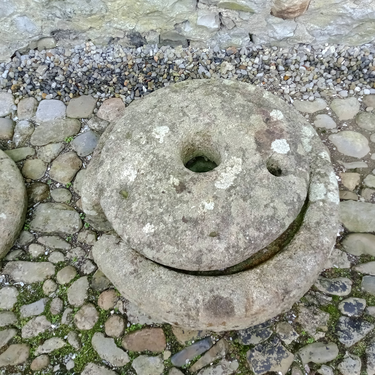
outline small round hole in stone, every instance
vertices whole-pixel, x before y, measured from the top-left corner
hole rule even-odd
[[[273,175],[277,177],[280,177],[283,173],[283,172],[279,164],[276,160],[269,159],[266,164],[267,168],[268,171]]]
[[[184,166],[191,171],[197,173],[204,173],[209,172],[215,169],[221,162],[221,158],[218,145],[214,142],[210,136],[206,134],[198,133],[193,137],[182,144],[181,151],[181,159]]]

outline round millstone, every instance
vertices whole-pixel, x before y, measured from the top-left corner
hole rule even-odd
[[[117,122],[105,141],[99,162],[90,164],[82,196],[84,210],[89,216],[100,208],[115,230],[131,247],[151,260],[173,268],[189,270],[218,270],[238,264],[267,246],[285,232],[301,211],[307,197],[310,172],[309,161],[310,139],[315,133],[310,126],[301,125],[293,110],[279,101],[275,103],[273,96],[250,85],[222,81],[202,82],[177,84],[165,92],[157,92],[139,105],[127,108],[127,115]],[[212,169],[204,173],[197,173],[200,168]],[[159,104],[162,97],[165,104],[162,109]]]
[[[336,178],[326,149],[313,129],[297,111],[278,98],[259,88],[238,82],[201,80],[180,83],[151,94],[138,106],[127,107],[127,116],[110,125],[102,136],[84,179],[82,197],[86,218],[96,224],[114,228],[119,236],[102,236],[93,248],[93,256],[100,269],[123,295],[140,309],[159,320],[191,329],[219,331],[244,328],[261,323],[289,309],[312,285],[325,265],[336,238],[339,197]],[[277,251],[246,266],[237,268],[239,262],[260,255],[285,236]]]
[[[4,257],[8,252],[22,229],[25,218],[27,207],[27,198],[26,191],[22,175],[13,160],[2,151],[0,150],[0,225],[0,259]]]

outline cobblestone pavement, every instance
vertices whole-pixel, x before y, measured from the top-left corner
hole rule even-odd
[[[372,46],[360,49],[335,46],[329,56],[338,66],[338,74],[325,65],[315,78],[310,76],[314,61],[306,50],[302,59],[291,59],[287,69],[279,62],[271,82],[267,71],[264,77],[252,72],[254,61],[275,53],[275,62],[281,50],[271,49],[269,55],[261,48],[254,57],[233,49],[215,52],[221,59],[214,68],[196,73],[181,73],[183,62],[174,60],[189,58],[189,50],[163,48],[149,57],[157,64],[145,74],[153,77],[163,75],[155,84],[145,85],[143,73],[129,73],[130,78],[122,83],[117,93],[116,74],[120,77],[123,71],[115,73],[104,89],[74,77],[74,70],[61,70],[62,79],[52,72],[62,59],[60,49],[40,53],[46,60],[33,61],[33,56],[16,56],[9,65],[1,65],[0,120],[0,146],[17,164],[24,178],[29,200],[29,207],[23,231],[2,264],[0,279],[0,374],[135,374],[139,375],[180,374],[217,375],[242,374],[268,374],[375,375],[375,234],[375,211],[374,207],[375,179],[375,100],[372,77],[373,65]],[[340,227],[336,246],[319,279],[306,295],[288,312],[258,326],[239,331],[220,332],[189,331],[163,324],[144,314],[121,296],[96,266],[91,255],[92,246],[102,234],[93,230],[85,220],[80,201],[82,179],[98,140],[108,124],[126,113],[126,106],[135,99],[171,82],[192,78],[208,78],[217,75],[230,79],[239,79],[258,84],[283,97],[298,109],[314,127],[330,150],[340,189]],[[178,73],[165,75],[158,61]],[[292,82],[299,75],[306,78],[303,85]],[[77,60],[77,72],[87,62]],[[97,48],[90,44],[87,56]],[[102,65],[111,70],[105,56]],[[329,69],[331,77],[323,76],[325,68]],[[361,63],[353,70],[352,59]],[[318,88],[319,73],[324,80]],[[125,54],[130,62],[131,51]],[[71,56],[74,50],[63,54]],[[195,64],[197,72],[202,65]]]

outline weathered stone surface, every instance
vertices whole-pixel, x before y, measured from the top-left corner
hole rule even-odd
[[[299,350],[299,354],[304,365],[310,362],[321,364],[319,363],[325,363],[329,362],[333,360],[337,357],[339,353],[339,349],[335,343],[328,343],[326,344],[321,342],[317,342],[308,345]]]
[[[79,158],[75,152],[69,152],[61,155],[56,158],[53,162],[51,168],[49,172],[51,178],[60,183],[65,184],[71,182],[76,174],[82,166],[82,162]]]
[[[375,205],[368,203],[350,201],[340,202],[340,220],[343,225],[351,232],[375,232]]]
[[[107,207],[103,210],[119,235],[126,237],[124,243],[118,243],[117,239],[113,241],[104,236],[101,238],[104,242],[98,241],[93,250],[94,259],[99,266],[110,278],[120,292],[136,303],[139,303],[143,308],[166,321],[177,322],[183,326],[195,329],[213,327],[214,330],[228,330],[231,327],[236,329],[245,328],[254,324],[261,323],[260,315],[262,315],[262,321],[276,315],[284,303],[284,310],[291,306],[285,300],[293,298],[295,303],[296,291],[303,293],[301,288],[301,279],[298,287],[291,288],[291,273],[296,274],[295,264],[306,267],[309,262],[309,273],[313,268],[318,272],[318,264],[322,262],[322,246],[319,247],[311,246],[311,241],[322,240],[321,231],[323,228],[331,232],[332,239],[328,240],[327,236],[324,235],[325,243],[333,244],[333,240],[337,233],[333,236],[333,229],[332,216],[323,214],[322,210],[324,203],[334,209],[335,205],[339,202],[336,190],[336,178],[329,166],[328,156],[312,128],[305,123],[302,116],[295,112],[294,108],[284,107],[285,103],[278,102],[276,98],[267,93],[248,85],[243,86],[236,83],[219,81],[219,83],[196,83],[192,86],[184,83],[173,86],[173,92],[170,92],[171,105],[161,118],[155,117],[154,111],[150,109],[157,106],[160,99],[157,95],[161,90],[147,96],[143,103],[149,102],[150,108],[143,106],[141,114],[137,106],[127,108],[127,116],[113,125],[112,131],[116,133],[116,136],[105,137],[111,134],[110,128],[106,134],[105,133],[90,164],[92,180],[89,176],[86,177],[82,196],[83,209],[91,221],[90,216],[93,216],[97,213],[99,217],[102,213],[99,210],[100,205]],[[202,107],[202,97],[198,93],[203,94],[209,91],[211,94],[215,90],[218,94],[218,103],[215,104],[214,95],[210,95],[210,102],[215,109],[220,108],[220,115],[217,118],[223,115],[222,122],[225,118],[225,129],[228,129],[228,122],[233,121],[229,114],[232,111],[229,107],[226,110],[224,106],[226,102],[222,97],[224,91],[234,96],[236,101],[241,101],[244,98],[256,97],[261,103],[266,97],[272,102],[272,108],[275,108],[269,113],[270,118],[286,118],[288,116],[288,126],[289,126],[289,119],[298,119],[298,123],[292,123],[282,136],[275,136],[277,139],[272,136],[270,140],[266,134],[268,132],[263,128],[264,124],[254,123],[254,128],[259,129],[254,137],[258,139],[258,144],[263,144],[267,150],[269,146],[269,152],[275,151],[273,154],[288,155],[287,158],[298,164],[301,161],[300,158],[295,157],[296,147],[291,142],[299,131],[305,152],[310,153],[313,149],[319,156],[316,160],[313,155],[310,157],[315,160],[311,165],[313,169],[315,164],[319,164],[319,171],[321,171],[321,165],[327,173],[325,182],[322,182],[320,172],[319,177],[310,185],[310,202],[316,202],[309,206],[309,209],[314,207],[314,214],[308,215],[310,219],[317,226],[319,221],[320,236],[316,236],[316,231],[313,231],[314,235],[309,230],[303,231],[303,227],[297,236],[301,233],[307,236],[303,242],[299,239],[294,238],[290,245],[294,245],[299,242],[299,250],[293,251],[293,257],[300,257],[300,252],[306,257],[302,262],[293,259],[293,271],[291,269],[285,282],[280,281],[280,274],[286,274],[285,262],[282,266],[277,256],[260,266],[267,269],[256,269],[256,275],[265,275],[263,271],[267,272],[267,276],[262,276],[262,298],[257,297],[251,293],[255,293],[254,288],[244,291],[248,295],[239,297],[238,293],[229,293],[229,290],[243,290],[239,285],[250,284],[260,286],[255,275],[251,272],[236,273],[236,277],[215,278],[215,280],[210,281],[210,278],[199,277],[190,277],[191,275],[183,275],[160,268],[128,249],[125,243],[131,247],[147,253],[144,256],[178,268],[203,269],[209,267],[208,269],[220,269],[228,265],[223,263],[225,257],[228,262],[238,263],[239,259],[233,260],[233,256],[225,255],[219,256],[219,247],[223,246],[224,252],[229,252],[228,247],[224,245],[229,244],[229,238],[233,238],[233,236],[229,236],[228,224],[224,226],[223,217],[227,222],[238,223],[234,225],[238,229],[238,226],[255,229],[256,225],[245,225],[242,213],[247,212],[245,209],[240,209],[242,207],[242,200],[238,205],[226,197],[225,204],[223,200],[211,202],[210,197],[214,196],[213,191],[223,197],[228,194],[228,191],[218,193],[220,188],[228,185],[221,183],[238,168],[237,162],[231,159],[234,164],[229,163],[230,158],[226,160],[229,163],[226,167],[225,160],[215,169],[207,173],[208,179],[197,176],[196,174],[183,167],[180,157],[174,157],[176,161],[175,167],[172,168],[170,164],[155,165],[151,167],[154,149],[157,144],[166,153],[169,146],[175,150],[176,140],[174,139],[174,129],[181,131],[185,128],[187,142],[194,142],[195,132],[192,133],[192,129],[204,131],[203,127],[208,127],[202,123],[210,123],[209,120],[198,121],[199,114],[207,112],[208,102],[205,100],[204,108]],[[135,185],[139,184],[141,179],[135,176],[133,172],[136,171],[138,176],[138,161],[133,156],[139,154],[132,147],[136,148],[134,138],[141,130],[139,127],[133,129],[134,124],[144,123],[146,128],[141,131],[149,137],[149,144],[154,146],[146,151],[146,159],[151,162],[147,162],[147,169],[151,167],[150,174],[143,171],[146,181],[136,188]],[[252,251],[265,240],[267,242],[271,240],[270,233],[260,233],[264,231],[256,230],[256,233],[249,233],[248,236],[238,236],[240,243],[249,244],[250,238],[258,238],[254,242]],[[124,163],[122,162],[121,172],[117,168],[120,168],[120,158],[116,155],[116,160],[113,157],[112,145],[118,151],[121,144],[121,151],[125,149],[132,154],[132,165],[128,165],[129,172],[124,173]],[[182,113],[181,103],[184,102],[184,107],[187,106],[186,97],[193,96],[194,100],[190,108],[199,111],[195,120],[187,120],[188,117]],[[166,303],[166,300],[171,300],[171,296],[187,303],[188,300],[195,309],[179,304],[178,309],[178,319],[174,320],[176,317],[175,313],[165,313],[176,309],[173,307],[169,308],[170,301]],[[152,206],[137,197],[141,190],[147,190],[142,196],[152,196],[151,191],[155,191],[156,196],[160,197],[162,204],[156,204],[154,200]],[[143,212],[146,207],[163,207],[163,211],[153,211],[153,215],[147,215],[147,219],[138,220],[139,212]],[[130,264],[137,263],[138,277],[137,277],[137,285],[130,285],[132,283],[131,278],[126,276],[132,267]],[[252,110],[248,112],[247,110],[240,111],[247,118],[243,121],[248,122],[248,119],[254,116],[255,106],[244,99],[243,106],[245,109],[249,105]],[[287,298],[277,298],[277,303],[270,308],[269,301],[279,295],[279,292],[283,294],[287,292],[281,291],[281,285],[292,289],[287,294]],[[130,194],[120,194],[123,188],[118,189],[113,179],[117,175],[124,180],[118,182],[122,186],[133,186],[125,192]],[[107,178],[103,173],[101,179],[94,177],[95,165],[110,173]],[[281,179],[271,180],[274,176],[265,167],[260,180],[264,177],[267,182],[280,181]],[[258,206],[260,201],[274,202],[273,198],[265,199],[263,186],[261,196],[253,203]],[[157,293],[150,297],[150,288],[142,284],[146,281],[145,272],[148,276],[148,284],[154,286]],[[244,176],[240,171],[238,177],[235,177],[236,184],[234,180],[230,179],[231,189],[241,185],[239,176]],[[252,309],[267,310],[270,315],[259,314],[259,320],[254,320],[257,315],[250,311]],[[158,300],[162,299],[163,311],[157,307],[157,303],[152,303],[152,309],[151,309],[151,302],[158,293]],[[137,212],[134,211],[134,214],[138,219],[131,220],[131,215],[128,207],[135,207],[134,204],[136,201],[138,205]],[[239,258],[238,249],[242,249],[239,243],[230,242],[230,246]],[[126,125],[127,133],[134,133],[131,138],[120,139],[125,132],[124,131],[117,131]],[[234,215],[232,222],[221,208],[231,209],[230,215],[235,212],[242,214]],[[169,212],[168,205],[173,215],[176,215],[176,220],[163,218],[164,213]],[[156,175],[161,179],[156,184],[152,169],[160,168],[162,172]],[[139,296],[133,295],[133,292],[138,289],[143,291],[143,302],[139,301]],[[257,150],[253,139],[252,157],[263,150],[260,145],[258,151]],[[187,190],[198,195],[194,198],[196,205],[192,203],[190,194],[188,199]],[[286,255],[287,251],[279,253],[278,256],[285,256],[288,260],[285,260],[289,266],[292,259]],[[194,314],[195,318],[199,316],[199,323],[201,326],[192,324],[192,314]],[[188,247],[189,251],[192,247],[194,254],[189,254],[183,250],[188,242],[191,246]],[[189,323],[179,321],[183,316],[186,318],[186,311],[189,311]],[[210,326],[213,320],[226,325],[220,328],[218,326]],[[152,113],[152,121],[149,122],[144,120],[148,110],[150,114]],[[174,210],[177,203],[186,205],[186,209]],[[238,138],[241,132],[230,134],[241,143],[244,140]],[[250,322],[246,325],[242,314],[247,312]],[[203,221],[200,224],[202,230],[197,230],[195,219]],[[163,251],[155,252],[157,245],[163,243]],[[186,284],[195,292],[187,296]],[[126,220],[120,218],[122,209],[127,213]],[[211,222],[215,222],[215,230],[207,230],[207,225],[212,226]],[[194,246],[189,242],[190,235],[194,233]],[[298,177],[301,187],[304,185],[304,177],[301,176]],[[260,217],[251,219],[257,222],[265,222]],[[269,288],[264,286],[264,280],[272,283]],[[307,282],[306,272],[303,272],[303,283]],[[164,288],[155,287],[163,280]],[[215,290],[215,295],[208,295],[208,290]],[[186,237],[186,241],[182,247],[180,239]],[[219,225],[218,222],[212,219],[218,217],[223,226]],[[267,299],[269,308],[265,309],[263,305]],[[202,188],[206,183],[211,193]],[[119,264],[112,264],[114,257],[117,263],[123,262],[120,267]],[[261,207],[258,208],[262,215],[266,212]],[[272,236],[276,236],[273,225],[270,224],[270,228],[273,227]],[[112,256],[112,252],[116,248],[117,257]],[[163,100],[165,101],[165,95],[168,94],[169,88],[163,94]],[[244,164],[241,165],[241,172],[247,168]],[[229,171],[224,173],[226,177],[220,175],[224,169]],[[297,195],[304,196],[304,188]],[[323,225],[322,220],[329,220],[330,222]],[[273,297],[264,295],[272,291]],[[293,138],[288,132],[293,128]],[[277,191],[280,194],[280,190],[275,188],[271,195]],[[217,190],[212,187],[216,184],[220,187]],[[185,255],[182,260],[181,256],[177,256],[182,252]],[[241,319],[235,315],[241,311]],[[246,182],[246,192],[247,197],[249,190]],[[192,204],[198,209],[191,211]],[[277,293],[274,290],[276,284],[279,289]],[[169,197],[164,198],[161,192],[165,191],[165,195]],[[197,241],[197,232],[202,240]],[[199,123],[199,129],[195,129],[195,124]],[[144,156],[138,158],[145,163]],[[244,301],[252,301],[244,306]],[[321,213],[322,218],[318,220],[319,212]],[[145,205],[143,210],[138,204]],[[201,182],[203,185],[198,189],[197,187]],[[190,257],[189,265],[187,263],[187,257]],[[306,256],[310,250],[310,257],[308,258]],[[169,160],[171,159],[165,155],[162,156]],[[271,220],[281,221],[274,217]],[[166,226],[172,225],[173,227],[168,229]],[[178,246],[175,243],[176,239],[179,241]],[[116,217],[113,208],[116,207]],[[271,268],[276,267],[271,274]],[[209,151],[213,156],[214,150]],[[217,282],[223,283],[218,287]],[[185,123],[185,127],[181,126],[181,123]],[[259,180],[254,177],[258,185]],[[210,218],[207,222],[203,218]],[[121,280],[126,280],[127,286],[125,287],[125,282]],[[96,170],[95,176],[98,175],[98,170]],[[317,273],[314,274],[314,279],[317,277]],[[199,294],[199,298],[196,298],[196,293]],[[104,260],[104,247],[106,255]],[[275,279],[276,273],[278,277],[278,280]],[[224,137],[228,143],[228,137]],[[99,188],[98,184],[104,184]],[[176,204],[173,204],[171,202],[175,200]],[[315,259],[312,263],[312,255]],[[134,260],[130,262],[128,260],[131,258]],[[313,281],[310,277],[309,283]],[[179,297],[182,292],[184,296]],[[168,115],[168,122],[165,116]],[[211,148],[207,143],[206,147]],[[254,193],[254,200],[257,193]],[[163,229],[160,223],[163,222]],[[199,243],[199,250],[196,244]],[[181,120],[176,120],[175,116]],[[165,124],[168,123],[167,130]],[[179,155],[181,150],[177,150]],[[254,187],[256,191],[259,187]],[[297,207],[293,205],[293,210]],[[307,284],[304,289],[308,289]],[[144,294],[146,290],[147,298]],[[229,321],[233,322],[233,327]],[[100,197],[97,194],[101,192]],[[306,246],[309,243],[309,249]],[[112,250],[108,248],[113,246]],[[215,285],[209,285],[215,282]],[[313,255],[316,251],[318,254]],[[207,322],[203,323],[206,318]],[[304,136],[302,132],[306,132]],[[180,185],[181,181],[184,185]],[[110,143],[107,143],[110,138]],[[216,208],[221,207],[216,211]],[[137,272],[133,269],[132,272]],[[140,274],[139,269],[142,269]],[[287,206],[289,207],[289,200]]]
[[[14,162],[4,152],[0,150],[0,174],[2,177],[0,180],[0,242],[0,259],[6,255],[12,246],[22,229],[26,215],[27,203],[26,191],[22,176]]]
[[[17,147],[24,146],[25,144],[33,133],[34,131],[34,125],[30,122],[26,120],[18,121],[14,129],[13,141],[16,146]]]
[[[269,372],[281,372],[281,374],[286,374],[290,367],[294,359],[294,355],[290,352],[282,345],[278,339],[274,339],[269,342],[259,344],[252,349],[249,350],[246,355],[251,368],[255,375],[260,375],[265,374]]]
[[[68,300],[70,304],[77,307],[82,306],[88,295],[88,290],[89,286],[88,279],[87,277],[81,277],[72,284],[69,288],[67,292],[67,294]]]
[[[61,262],[64,262],[65,258],[63,254],[61,252],[57,251],[53,251],[50,255],[49,254],[48,261],[54,264]]]
[[[31,338],[36,336],[47,331],[48,330],[52,329],[52,327],[51,322],[48,321],[44,315],[41,315],[31,319],[23,326],[22,331],[22,338]]]
[[[271,336],[273,332],[270,326],[270,322],[267,322],[248,328],[244,330],[240,330],[238,333],[238,338],[240,342],[244,345],[254,345],[262,342],[266,340]]]
[[[98,142],[99,138],[99,136],[92,131],[90,130],[89,130],[79,135],[75,138],[71,144],[74,151],[75,150],[79,156],[83,157],[87,156],[93,152]]]
[[[53,280],[49,279],[47,279],[43,284],[43,293],[48,296],[55,291],[56,291],[57,287],[57,285]]]
[[[71,249],[71,245],[68,242],[57,236],[41,236],[38,238],[38,242],[42,244],[46,247],[50,249],[69,250]]]
[[[21,247],[29,245],[34,239],[34,235],[28,231],[27,230],[23,230],[17,240],[17,245]]]
[[[35,130],[31,137],[30,141],[32,145],[37,146],[42,146],[46,145],[50,143],[54,143],[64,141],[68,137],[70,137],[78,133],[81,127],[79,120],[75,119],[71,119],[56,119],[52,121],[44,122],[35,128]]]
[[[59,203],[43,203],[37,207],[34,213],[33,219],[30,223],[30,228],[35,231],[38,231],[42,233],[57,233],[59,232],[68,234],[72,234],[79,231],[82,227],[82,222],[78,213],[71,207],[65,204]]]
[[[11,113],[14,102],[13,95],[9,93],[5,92],[0,92],[0,117],[3,117],[8,115]]]
[[[110,289],[105,291],[101,293],[98,299],[98,306],[103,309],[106,310],[113,309],[118,298],[116,291],[114,289]]]
[[[347,317],[341,316],[338,321],[336,333],[339,341],[347,347],[350,347],[359,341],[369,333],[374,327],[374,325],[368,322],[363,320],[353,319]]]
[[[35,353],[36,355],[43,354],[47,354],[59,349],[60,349],[66,345],[65,341],[60,338],[56,337],[52,337],[54,338],[47,339],[43,344],[36,348]]]
[[[44,311],[48,300],[47,298],[43,298],[39,300],[30,304],[21,306],[20,310],[20,314],[21,318],[25,318],[42,314]]]
[[[108,121],[101,119],[95,116],[96,117],[91,118],[87,123],[90,129],[99,134],[102,134],[105,130],[107,127],[109,123]]]
[[[47,165],[42,161],[38,159],[29,159],[27,160],[26,160],[22,169],[22,173],[25,178],[34,179],[32,180],[37,180],[43,177],[46,171]]]
[[[36,113],[36,120],[39,122],[50,122],[54,120],[64,118],[66,114],[66,106],[62,101],[53,99],[51,100],[42,100],[39,104]]]
[[[354,116],[358,113],[360,108],[360,104],[356,98],[354,97],[349,97],[351,98],[341,99],[334,99],[331,104],[331,107],[340,121],[343,120],[348,120],[354,118]]]
[[[341,181],[344,186],[350,190],[354,190],[359,184],[361,179],[361,175],[358,173],[340,173],[340,175]]]
[[[358,356],[351,354],[347,354],[342,362],[338,365],[338,369],[341,373],[343,375],[360,375],[361,371],[362,364],[361,360]]]
[[[351,267],[351,264],[347,253],[336,248],[334,248],[325,266],[326,270],[328,268],[336,268],[347,269]]]
[[[361,289],[373,295],[375,295],[375,277],[373,276],[365,276],[362,278]]]
[[[74,118],[88,118],[92,114],[96,104],[97,100],[98,99],[94,99],[91,95],[82,95],[82,96],[75,98],[71,99],[68,104],[67,109],[67,117]]]
[[[42,202],[49,198],[50,191],[48,185],[44,183],[40,182],[35,182],[30,185],[26,188],[28,199],[28,205],[29,207],[35,204],[36,203]]]
[[[359,127],[366,130],[371,131],[375,131],[375,114],[374,114],[367,112],[360,112],[357,116],[356,118],[356,122]]]
[[[74,331],[70,331],[67,336],[67,340],[69,344],[75,348],[76,350],[80,350],[82,346],[81,343],[78,333]]]
[[[121,316],[117,315],[112,315],[106,321],[104,326],[106,335],[110,337],[120,337],[123,335],[125,327],[125,323],[123,318]]]
[[[27,360],[29,356],[30,349],[28,345],[26,344],[14,344],[9,346],[7,350],[0,355],[0,367],[11,366],[13,366],[21,364],[27,361]]]
[[[186,364],[186,362],[191,360],[197,356],[205,352],[211,348],[213,344],[211,338],[209,337],[207,338],[199,341],[185,348],[171,357],[171,361],[174,366],[179,367],[180,367]]]
[[[93,304],[89,303],[88,303],[84,305],[83,305],[79,311],[75,314],[74,318],[74,322],[77,328],[81,330],[88,330],[92,329],[98,320],[99,319],[99,315]]]
[[[42,255],[43,254],[45,254],[45,248],[42,246],[38,244],[33,244],[35,243],[31,244],[30,245],[28,249],[29,255],[30,253],[31,258],[36,258]]]
[[[48,355],[43,354],[35,358],[30,365],[30,369],[33,371],[39,371],[45,368],[49,365],[50,361]]]
[[[11,310],[16,302],[17,302],[17,297],[19,293],[15,287],[11,286],[5,286],[0,289],[0,309]]]
[[[195,372],[212,363],[218,359],[225,357],[226,354],[228,350],[228,345],[225,339],[221,339],[210,349],[189,368],[191,372]]]
[[[364,274],[375,275],[375,262],[370,262],[366,263],[363,263],[356,266],[354,268],[356,271]]]
[[[364,180],[364,182],[363,180],[364,185],[374,188],[375,188],[375,176],[373,175],[368,175]]]
[[[52,315],[56,315],[60,314],[63,309],[63,307],[64,303],[63,303],[62,299],[61,299],[57,297],[52,300],[50,306],[50,312]]]
[[[108,369],[103,366],[99,366],[93,363],[88,363],[85,367],[81,374],[82,375],[116,375],[116,372],[113,371]]]
[[[62,143],[52,143],[45,146],[40,147],[37,151],[37,155],[39,159],[47,163],[49,163],[57,157],[64,148],[64,144]]]
[[[102,104],[99,109],[97,113],[97,117],[110,122],[115,121],[122,117],[124,115],[125,111],[125,105],[122,100],[123,99],[117,98],[112,98],[110,99],[106,99]]]
[[[361,298],[355,298],[351,297],[342,301],[338,306],[338,307],[342,314],[344,314],[350,317],[358,317],[362,314],[366,307],[366,300]]]
[[[6,345],[7,345],[10,340],[17,334],[17,330],[12,328],[8,329],[5,329],[1,331],[0,332],[0,348],[2,348]]]
[[[344,296],[350,294],[351,290],[352,282],[350,279],[342,277],[340,278],[329,279],[321,277],[320,277],[315,284],[314,284],[317,289],[323,292],[331,295]]]
[[[14,162],[18,162],[25,159],[29,156],[33,156],[35,153],[35,149],[34,149],[30,147],[22,147],[17,149],[9,150],[5,151],[5,155],[6,153]]]
[[[67,189],[63,188],[59,188],[51,191],[51,196],[54,201],[60,203],[64,203],[62,202],[69,203],[70,201],[72,196],[71,192]]]
[[[116,366],[123,366],[127,364],[130,360],[127,353],[122,350],[123,349],[118,348],[113,338],[105,338],[103,333],[96,332],[93,336],[91,342],[93,347],[101,358],[106,361],[108,361],[111,365]]]
[[[306,101],[299,101],[297,100],[293,103],[296,109],[301,112],[308,113],[313,113],[318,111],[323,110],[326,108],[327,104],[323,99],[319,98],[318,98],[313,101],[314,102]]]
[[[373,337],[368,344],[366,350],[366,356],[367,366],[366,371],[367,369],[367,375],[375,375],[375,340]]]
[[[325,336],[325,333],[328,329],[328,323],[330,316],[328,313],[324,312],[318,308],[314,307],[307,308],[301,305],[298,309],[298,316],[296,321],[301,324],[302,328],[311,336],[316,340],[317,340]]]
[[[25,98],[21,100],[18,104],[17,109],[17,116],[19,120],[26,120],[31,119],[34,115],[36,111],[37,105],[37,100],[32,97],[28,97],[30,98]]]
[[[149,325],[157,323],[162,323],[163,321],[154,317],[153,317],[139,309],[138,307],[129,301],[125,300],[124,304],[129,322],[133,324],[149,324]],[[173,326],[172,328],[173,332],[175,332]],[[103,280],[103,285],[105,281],[106,280]],[[178,341],[180,340],[177,337]],[[96,275],[98,272],[97,270]]]
[[[12,119],[6,118],[0,118],[0,140],[11,140],[13,136],[14,130],[14,123]]]
[[[132,367],[136,370],[137,375],[159,375],[163,374],[164,368],[163,359],[159,356],[152,357],[150,356],[141,355],[134,359],[132,363]]]
[[[0,327],[4,327],[10,325],[11,325],[17,322],[17,318],[13,312],[9,311],[4,311],[0,312]]]
[[[197,330],[199,331],[186,329],[180,327],[172,326],[172,331],[177,340],[181,345],[185,345],[190,341],[196,341],[200,339],[204,338],[210,335],[209,331]]]
[[[357,256],[366,254],[370,255],[375,256],[375,235],[364,233],[365,234],[359,233],[353,233],[346,236],[342,244],[343,244],[344,250],[352,254]]]
[[[318,128],[333,129],[335,129],[337,126],[333,119],[329,116],[325,114],[320,114],[318,115],[317,115],[314,121],[314,126]]]
[[[211,367],[208,367],[202,370],[197,374],[200,375],[228,375],[235,374],[237,369],[238,369],[239,365],[237,360],[232,361],[228,361],[224,359],[215,365]]]
[[[271,14],[276,17],[284,19],[292,19],[297,17],[303,14],[307,9],[310,3],[310,0],[274,0],[271,10]]]
[[[98,270],[97,270],[93,276],[91,283],[91,287],[96,291],[102,291],[110,287],[111,283],[109,279],[104,275],[102,271]]]
[[[291,324],[287,322],[281,322],[276,325],[276,332],[282,341],[286,343],[288,345],[298,338],[299,336],[300,335],[296,332]]]
[[[360,133],[352,131],[343,131],[329,136],[329,140],[337,147],[338,151],[345,155],[357,158],[361,158],[368,154],[370,150],[368,143],[368,139]]]
[[[45,279],[50,277],[55,274],[55,266],[48,262],[38,262],[16,261],[8,262],[4,268],[3,273],[10,276],[14,280],[17,282],[31,283],[44,281]]]
[[[122,340],[122,344],[125,349],[132,351],[143,351],[148,350],[152,352],[162,352],[166,347],[166,339],[163,330],[160,328],[150,328],[137,331],[124,336]]]

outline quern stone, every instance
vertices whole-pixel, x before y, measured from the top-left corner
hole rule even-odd
[[[339,203],[336,177],[332,169],[328,153],[314,130],[296,110],[264,90],[243,83],[220,80],[199,80],[183,82],[148,95],[141,106],[128,106],[126,115],[108,128],[101,138],[86,173],[82,190],[82,206],[89,224],[112,226],[122,240],[104,235],[93,247],[94,261],[125,297],[156,318],[196,330],[210,329],[217,331],[246,328],[261,323],[286,310],[308,290],[323,268],[337,234],[335,214]],[[302,225],[289,244],[274,256],[250,270],[231,273],[242,261],[252,262],[260,250],[267,248],[274,241],[281,241],[280,237],[304,208],[307,197],[310,201]],[[228,97],[241,109],[239,117],[234,116]],[[224,269],[220,277],[210,277],[211,272]],[[203,275],[187,274],[181,271],[205,272]],[[137,283],[129,276],[137,272]],[[161,99],[168,110],[160,108]]]
[[[27,207],[27,200],[26,191],[22,176],[17,167],[10,157],[0,150],[0,225],[0,259],[6,255],[12,246],[21,231],[24,223]]]

